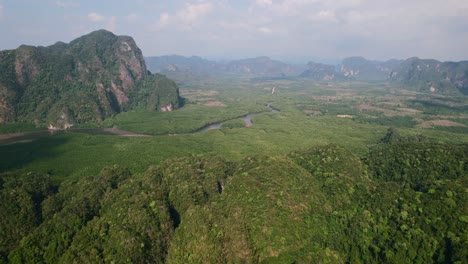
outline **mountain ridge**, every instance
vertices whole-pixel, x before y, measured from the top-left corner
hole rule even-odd
[[[156,72],[160,72],[168,74],[180,72],[198,75],[233,74],[249,76],[278,78],[293,77],[309,78],[318,81],[378,81],[389,82],[399,85],[405,85],[420,91],[427,92],[454,93],[468,95],[468,61],[450,62],[443,62],[432,59],[422,59],[414,57],[405,60],[391,59],[386,61],[370,60],[360,56],[346,57],[340,64],[335,65],[311,61],[306,65],[295,65],[272,59],[266,56],[221,62],[208,60],[197,56],[186,57],[177,55],[169,56],[158,56],[146,57],[150,70]]]
[[[345,79],[355,81],[383,81],[406,86],[425,92],[454,93],[468,95],[468,61],[450,62],[442,62],[432,59],[422,59],[414,57],[403,60],[371,61],[361,57],[352,57],[344,59],[336,73],[334,80],[340,80]],[[327,81],[330,79],[318,78],[314,79],[321,81]]]
[[[209,60],[196,56],[187,57],[178,55],[166,55],[162,56],[150,56],[145,58],[148,64],[148,68],[153,72],[160,72],[164,73],[171,72],[187,72],[197,74],[203,74],[207,75],[220,74],[252,75],[259,76],[293,76],[297,75],[305,69],[305,67],[287,63],[264,56],[235,60],[225,61],[221,62],[217,61]]]

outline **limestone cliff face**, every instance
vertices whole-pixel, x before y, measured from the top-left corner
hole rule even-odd
[[[335,80],[339,79],[340,75],[336,74],[335,67],[332,65],[328,65],[320,63],[310,62],[307,65],[307,70],[306,70],[298,76],[313,79],[319,81],[326,81]]]
[[[362,57],[351,57],[344,59],[340,67],[340,73],[345,77],[352,80],[377,81],[383,81],[388,80],[389,76],[394,68],[398,68],[402,61],[397,60],[379,61],[374,61],[368,60]]]
[[[403,60],[373,61],[360,57],[352,57],[344,59],[338,70],[331,65],[310,62],[306,71],[299,76],[320,81],[338,80],[377,81],[392,82],[406,88],[413,89],[425,92],[431,92],[451,94],[459,94],[468,95],[468,61],[452,62],[441,62],[436,60],[426,59],[420,59],[415,57]]]
[[[131,37],[125,36],[117,36],[110,32],[103,30],[99,30],[76,39],[67,44],[62,42],[46,47],[21,46],[15,50],[0,51],[0,124],[18,121],[23,122],[33,122],[38,125],[45,125],[53,127],[69,127],[76,123],[91,122],[99,122],[106,118],[137,105],[143,105],[147,102],[140,103],[135,100],[146,100],[140,93],[142,85],[151,75],[147,68],[141,51]],[[149,82],[155,85],[146,85],[144,89],[146,93],[150,92],[161,96],[159,91],[173,95],[177,95],[177,100],[171,103],[178,106],[178,93],[177,86],[172,82],[165,82],[170,87],[161,87],[153,82]],[[166,109],[166,105],[158,105],[153,109]],[[163,75],[157,78],[165,78]]]
[[[460,92],[461,94],[468,95],[468,61],[452,62],[442,62],[435,60],[425,59],[421,59],[414,57],[406,60],[397,68],[392,71],[391,76],[391,80],[400,82],[406,85],[412,86],[426,92],[449,93],[456,91]]]

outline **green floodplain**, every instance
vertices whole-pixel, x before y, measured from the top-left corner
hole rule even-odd
[[[140,136],[93,135],[70,131],[26,142],[0,145],[0,158],[2,209],[0,244],[0,262],[33,263],[165,262],[170,263],[396,263],[464,263],[468,258],[467,174],[468,170],[468,100],[465,96],[416,92],[412,87],[398,87],[385,83],[344,82],[322,83],[305,79],[257,80],[235,76],[193,79],[181,76],[178,83],[185,105],[173,112],[153,112],[137,111],[121,113],[98,124],[83,124],[82,128],[112,128],[145,134]],[[23,132],[39,129],[27,124],[0,126],[1,133]],[[220,122],[222,128],[196,133],[200,128]],[[241,117],[253,112],[251,127],[246,127]],[[17,221],[7,220],[15,214]]]
[[[187,85],[179,84],[186,102],[181,109],[171,112],[149,112],[139,111],[122,113],[97,125],[82,125],[82,127],[115,127],[123,130],[153,135],[148,137],[126,137],[107,135],[89,135],[71,132],[40,139],[32,142],[2,146],[0,166],[3,170],[26,172],[30,170],[47,173],[57,180],[99,172],[104,166],[121,165],[135,172],[145,171],[148,166],[155,165],[168,158],[185,156],[189,154],[220,155],[230,160],[238,161],[247,155],[264,154],[273,156],[282,155],[294,150],[332,143],[345,147],[359,155],[366,155],[369,147],[376,144],[386,135],[388,128],[393,127],[403,136],[421,135],[437,142],[446,142],[462,144],[468,142],[467,98],[434,95],[398,89],[384,84],[354,83],[318,84],[308,80],[257,82],[252,83],[247,79],[231,80],[210,80],[205,83]],[[260,113],[253,117],[253,127],[242,127],[242,121],[230,127],[228,123],[249,113]],[[195,134],[191,133],[209,124],[220,122],[229,120],[221,129]],[[26,125],[8,125],[3,128],[6,132],[20,132],[23,127],[37,129]],[[265,106],[268,102],[281,112],[273,113]]]

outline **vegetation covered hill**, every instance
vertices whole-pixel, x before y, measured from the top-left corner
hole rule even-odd
[[[169,55],[165,56],[150,56],[145,58],[146,63],[149,70],[153,72],[178,71],[192,72],[195,74],[203,75],[208,74],[215,74],[219,73],[218,63],[214,61],[207,60],[197,56],[187,57],[176,55]]]
[[[309,62],[307,65],[307,69],[299,75],[301,77],[308,78],[316,80],[321,80],[326,81],[339,79],[336,75],[336,71],[334,66],[332,65],[323,64],[321,63]]]
[[[358,56],[346,58],[338,65],[330,65],[321,63],[311,62],[304,66],[288,64],[284,62],[273,60],[267,57],[261,57],[223,62],[210,61],[199,57],[186,57],[175,55],[171,56],[146,57],[150,71],[166,73],[177,78],[183,73],[195,76],[236,75],[243,75],[253,77],[274,78],[297,77],[312,79],[318,81],[366,81],[391,82],[395,84],[425,92],[434,92],[448,94],[468,94],[468,61],[452,62],[442,62],[435,60],[412,58],[404,60],[373,61]]]
[[[178,91],[177,86],[173,82],[161,75],[153,75],[147,70],[141,50],[137,46],[132,38],[127,36],[117,36],[105,30],[99,30],[71,41],[69,44],[59,42],[48,47],[35,47],[23,45],[14,50],[0,51],[0,124],[18,122],[33,123],[37,126],[66,127],[86,122],[100,122],[104,119],[122,111],[138,107],[147,108],[153,110],[169,110],[177,107],[179,103]]]
[[[141,72],[142,77],[137,80],[130,67],[135,47],[126,39],[128,47],[109,32],[100,30],[68,44],[60,43],[53,45],[58,59],[69,55],[72,62],[88,62],[89,73],[71,62],[71,79],[62,80],[64,90],[52,96],[43,84],[25,74],[21,80],[31,93],[36,86],[44,90],[17,100],[32,100],[44,93],[53,106],[63,101],[72,110],[82,88],[100,105],[98,85],[110,83],[110,90],[103,90],[116,96],[122,94],[113,90],[112,82],[129,100],[120,105],[116,97],[105,97],[119,106],[113,110],[144,109],[122,113],[106,119],[101,125],[158,136],[126,137],[107,135],[84,134],[74,130],[35,139],[21,138],[3,143],[0,136],[0,263],[380,263],[464,263],[468,257],[467,177],[468,173],[467,97],[418,92],[381,82],[360,83],[359,74],[344,78],[339,67],[310,63],[304,78],[251,78],[263,71],[207,76],[203,74],[194,79],[189,73],[192,59],[209,71],[208,63],[201,58],[179,59],[188,66],[174,66],[186,105],[183,109],[169,113],[158,113],[153,110],[170,110],[178,91],[173,82],[161,75]],[[120,74],[121,65],[133,77],[132,87],[125,91]],[[15,120],[21,121],[43,112],[44,120],[56,112],[43,107]],[[261,69],[272,61],[265,57],[241,62]],[[224,121],[221,129],[200,133],[190,133],[206,125]],[[347,62],[348,67],[366,65],[366,59],[356,58]],[[9,80],[20,82],[14,79],[2,79],[2,94],[17,97],[3,84]],[[250,127],[241,117],[254,112]],[[0,131],[12,131],[15,125],[0,125]],[[36,108],[42,102],[17,106]],[[46,51],[49,55],[51,47],[30,49]],[[80,54],[81,46],[94,47]],[[81,82],[78,75],[96,83]],[[115,54],[124,58],[109,62]],[[340,78],[346,82],[329,83]],[[31,124],[19,124],[27,130]],[[100,69],[101,64],[114,66]]]
[[[211,76],[218,75],[243,75],[269,77],[290,76],[297,76],[300,72],[304,70],[304,67],[296,65],[292,65],[281,61],[274,60],[268,57],[260,57],[229,61],[225,62],[219,62],[207,60],[196,56],[188,57],[174,55],[170,56],[159,56],[147,57],[146,59],[149,69],[154,72],[170,73],[173,72],[183,72],[198,75],[207,75]]]
[[[277,60],[273,60],[268,57],[261,57],[251,58],[247,59],[230,61],[224,66],[227,71],[237,73],[251,74],[255,75],[268,76],[294,76],[299,74],[302,68],[297,66],[288,64]]]
[[[402,84],[418,88],[423,91],[437,92],[442,93],[452,92],[457,90],[464,95],[468,95],[468,61],[454,62],[442,62],[435,60],[413,58],[409,58],[402,63],[398,68],[394,69],[390,76],[392,81],[400,81]]]
[[[384,81],[388,79],[392,70],[400,65],[402,61],[396,60],[391,60],[383,62],[377,61],[371,61],[366,59],[362,57],[350,57],[344,59],[341,64],[340,71],[341,74],[349,79],[361,81]]]
[[[134,174],[125,168],[115,167],[102,169],[101,174],[62,182],[59,186],[54,185],[47,175],[31,173],[22,175],[2,174],[0,178],[1,214],[0,261],[16,263],[99,263],[108,262],[131,263],[405,263],[463,263],[468,257],[468,228],[467,201],[468,149],[466,145],[414,142],[402,140],[394,143],[383,143],[371,148],[369,154],[361,159],[348,150],[335,145],[323,145],[277,157],[259,155],[249,156],[238,162],[231,162],[219,157],[188,156],[168,160],[140,174]]]
[[[299,76],[321,81],[339,80],[362,81],[382,81],[389,82],[406,87],[410,87],[423,92],[434,92],[446,94],[468,94],[468,61],[454,62],[442,62],[435,60],[412,58],[405,60],[371,61],[361,57],[351,57],[343,60],[338,70],[334,70],[334,66],[330,65],[317,64],[312,62],[308,64],[308,69]]]

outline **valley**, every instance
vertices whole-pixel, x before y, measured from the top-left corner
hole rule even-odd
[[[96,173],[103,167],[118,164],[137,172],[145,171],[148,166],[157,164],[168,158],[184,156],[188,154],[221,155],[229,159],[238,160],[248,155],[255,154],[281,155],[296,149],[332,143],[346,147],[361,155],[366,155],[368,147],[379,143],[390,127],[396,128],[403,137],[422,136],[431,141],[464,144],[468,142],[468,130],[467,101],[462,97],[423,93],[402,89],[386,84],[349,82],[326,84],[304,79],[285,81],[252,82],[240,76],[236,82],[231,79],[228,86],[223,78],[206,80],[207,84],[192,83],[189,87],[180,82],[181,95],[187,102],[181,109],[171,112],[130,111],[119,114],[106,120],[92,131],[101,131],[105,128],[113,128],[139,134],[160,136],[122,138],[111,135],[89,135],[71,130],[32,142],[4,146],[0,146],[4,155],[0,162],[1,168],[23,172],[31,170],[49,173],[58,180],[68,177],[79,177],[91,172]],[[250,113],[259,113],[252,117],[253,126],[245,127],[245,122],[239,118]],[[191,134],[213,124],[225,123],[220,129]],[[206,106],[206,101],[221,101],[223,106]],[[269,103],[281,112],[274,113],[265,105]],[[275,86],[276,94],[270,93]]]
[[[129,37],[116,36],[109,32],[99,31],[73,41],[39,49],[43,57],[57,49],[91,48],[86,61],[70,52],[46,60],[50,64],[32,63],[27,67],[38,68],[39,80],[23,71],[0,78],[1,98],[15,113],[3,109],[0,136],[0,263],[392,263],[461,263],[468,258],[467,245],[468,103],[460,64],[441,89],[431,90],[427,85],[441,78],[432,71],[402,80],[393,80],[384,67],[413,67],[406,61],[374,62],[359,58],[344,60],[342,68],[314,63],[298,68],[264,57],[234,61],[217,65],[198,57],[167,56],[158,61],[153,58],[147,67],[160,67],[160,73],[148,73],[138,48]],[[13,56],[4,62],[1,57],[11,53],[25,61],[24,48],[0,54],[0,66],[13,70]],[[69,62],[71,77],[54,72],[62,59]],[[112,44],[93,50],[101,38]],[[64,85],[52,92],[46,88],[55,83]],[[98,75],[87,75],[86,67],[97,69]],[[86,98],[93,98],[92,103],[86,104]],[[34,55],[36,48],[27,48]],[[18,85],[21,78],[28,81]]]
[[[138,133],[129,131],[122,130],[112,127],[114,128],[77,128],[40,130],[29,132],[22,132],[6,134],[0,134],[0,146],[5,145],[28,142],[53,135],[65,133],[78,133],[92,135],[112,135],[128,137],[137,137],[160,136],[171,136],[184,135],[182,134],[154,134],[156,135]],[[201,133],[216,129],[220,129],[224,127],[234,128],[232,126],[243,127],[250,127],[253,125],[252,118],[256,115],[263,112],[258,112],[256,113],[249,113],[243,116],[233,118],[222,121],[209,124],[190,132],[183,134],[190,134]],[[276,113],[280,111],[270,107],[271,102],[264,104],[270,108],[270,112]]]

